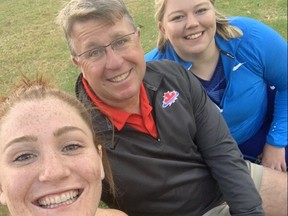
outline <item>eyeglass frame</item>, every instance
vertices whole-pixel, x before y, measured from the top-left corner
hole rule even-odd
[[[78,59],[85,54],[90,52],[96,49],[102,49],[102,48],[106,51],[104,52],[108,52],[106,50],[107,47],[111,46],[111,49],[114,51],[113,47],[112,47],[115,42],[124,38],[131,35],[138,33],[139,30],[138,29],[132,32],[127,34],[115,39],[108,44],[107,45],[99,46],[93,48],[83,52],[84,53],[82,53],[78,55],[75,56],[78,58]]]

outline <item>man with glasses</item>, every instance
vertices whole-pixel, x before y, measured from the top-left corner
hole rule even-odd
[[[259,189],[265,204],[278,204],[277,199],[270,203],[266,197],[270,198],[272,189],[280,195],[284,187],[266,188],[271,183],[284,185],[285,181],[281,172],[273,173],[275,179],[269,180],[271,174],[265,170],[262,181],[263,168],[248,162],[249,170],[219,111],[207,96],[201,85],[193,75],[176,63],[167,61],[145,63],[143,50],[141,46],[140,32],[122,0],[71,0],[58,15],[58,22],[64,30],[74,64],[80,69],[81,73],[76,84],[76,93],[78,97],[92,114],[95,132],[103,136],[104,146],[108,154],[116,187],[118,192],[116,200],[112,199],[108,189],[104,189],[102,199],[110,206],[115,206],[126,212],[130,216],[152,216],[231,215],[264,215],[261,199],[255,186]],[[254,183],[250,175],[254,175]]]

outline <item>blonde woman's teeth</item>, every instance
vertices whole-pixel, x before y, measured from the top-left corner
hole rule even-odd
[[[195,39],[199,38],[202,34],[202,32],[199,33],[187,36],[186,39]]]

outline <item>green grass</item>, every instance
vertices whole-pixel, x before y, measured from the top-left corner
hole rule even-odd
[[[46,0],[0,0],[0,82],[1,84],[0,89],[2,93],[5,93],[10,85],[18,80],[18,77],[25,73],[28,76],[32,76],[36,73],[41,73],[53,77],[59,86],[66,91],[73,92],[73,84],[76,77],[79,72],[72,64],[69,59],[69,54],[62,31],[55,23],[55,18],[64,1]],[[269,0],[231,0],[227,1],[221,0],[216,0],[217,8],[229,15],[242,15],[256,18],[273,27],[287,40],[287,4],[286,0],[277,0],[273,1]],[[153,15],[154,8],[153,7],[154,1],[136,0],[125,0],[128,6],[137,23],[141,28],[142,42],[145,52],[155,47],[157,35],[156,26]]]
[[[59,86],[66,91],[73,92],[75,80],[79,72],[71,63],[66,43],[61,29],[55,23],[55,18],[64,1],[60,0],[0,0],[0,90],[3,95],[11,85],[16,82],[22,74],[32,77],[37,73],[52,77]],[[227,15],[242,15],[256,18],[274,28],[287,40],[287,0],[228,0],[216,0],[217,8]],[[126,0],[126,3],[139,26],[141,27],[142,44],[146,52],[155,47],[157,35],[156,26],[154,19],[153,12],[154,0]],[[0,216],[6,216],[7,214],[0,206]]]

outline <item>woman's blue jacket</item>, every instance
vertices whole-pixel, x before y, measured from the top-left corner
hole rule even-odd
[[[234,39],[225,40],[216,34],[215,39],[217,45],[221,52],[221,56],[227,83],[227,87],[225,91],[219,107],[227,123],[234,138],[238,144],[249,143],[248,148],[254,148],[248,151],[248,155],[254,155],[255,157],[262,152],[265,142],[277,147],[283,147],[287,146],[287,86],[288,82],[287,77],[287,42],[274,30],[268,26],[254,19],[243,17],[231,17],[229,20],[230,24],[237,27],[242,30],[244,36]],[[167,44],[163,53],[156,48],[145,55],[146,61],[165,59],[173,60],[180,63],[187,69],[191,68],[193,63],[183,61],[176,53],[170,43]]]

